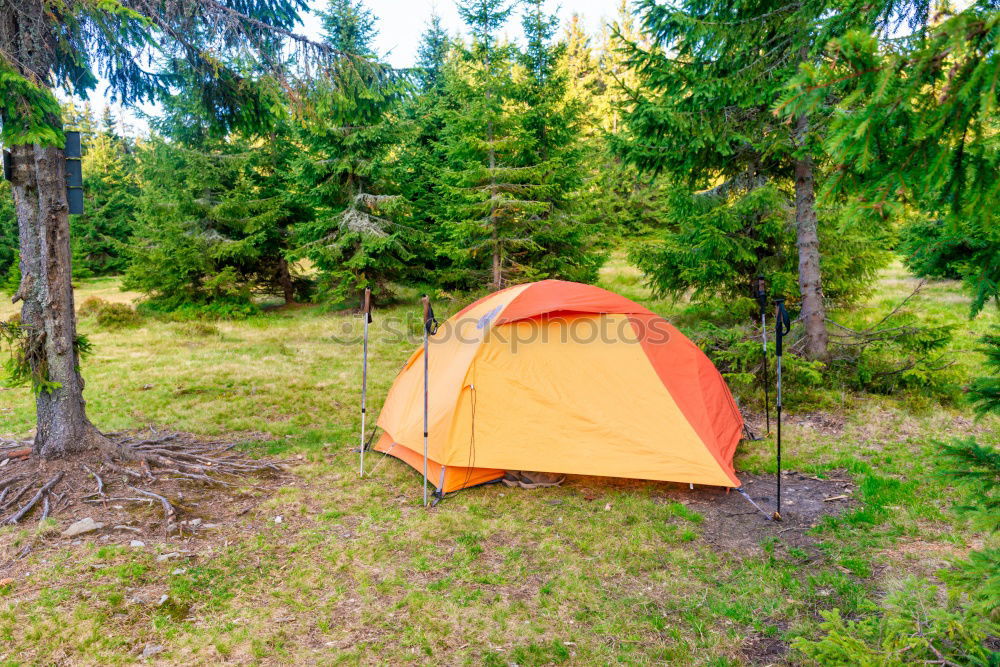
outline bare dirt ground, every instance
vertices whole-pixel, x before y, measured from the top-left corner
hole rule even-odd
[[[13,533],[0,543],[0,584],[20,580],[23,558],[35,551],[94,541],[102,544],[141,547],[167,544],[180,553],[198,549],[207,544],[227,541],[237,520],[251,511],[292,479],[276,462],[259,462],[230,451],[232,446],[186,434],[158,434],[178,452],[212,452],[214,456],[238,466],[247,465],[247,474],[233,474],[231,469],[200,480],[141,464],[132,466],[112,462],[96,451],[47,462],[31,456],[9,458],[10,450],[0,453],[0,483],[7,491],[0,505],[0,524],[7,524],[49,480],[57,480],[43,497],[16,524],[29,530],[27,537]],[[115,438],[141,442],[148,434],[115,434]],[[207,458],[203,464],[208,469],[220,465]],[[80,532],[72,535],[75,526]]]
[[[757,509],[738,491],[715,487],[695,486],[693,490],[687,484],[646,482],[631,480],[576,476],[569,476],[562,486],[579,490],[585,500],[600,500],[608,490],[646,488],[654,497],[681,503],[704,517],[699,529],[703,539],[713,546],[736,555],[746,555],[759,552],[765,539],[776,537],[789,546],[809,548],[817,541],[805,533],[825,515],[837,515],[853,505],[854,484],[844,471],[835,471],[826,479],[785,470],[782,477],[782,500],[781,521],[772,521],[771,516],[775,509],[776,481],[774,476],[756,475],[737,472],[745,491],[761,509]]]

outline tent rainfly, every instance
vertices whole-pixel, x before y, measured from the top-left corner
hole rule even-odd
[[[597,287],[565,281],[547,280],[503,289],[473,303],[444,323],[430,340],[428,478],[440,494],[500,479],[508,469],[668,481],[739,488],[732,461],[743,427],[742,417],[720,373],[698,347],[662,318],[626,298]],[[392,386],[377,422],[384,432],[374,449],[398,458],[423,473],[423,409],[424,367],[421,347],[409,358]]]

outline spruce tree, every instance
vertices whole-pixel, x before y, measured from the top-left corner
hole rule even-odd
[[[881,17],[869,25],[860,25],[830,41],[815,62],[803,63],[778,111],[786,118],[812,114],[828,106],[834,109],[823,144],[839,167],[828,185],[829,192],[847,199],[857,216],[879,217],[904,205],[920,210],[933,224],[931,242],[940,243],[946,256],[950,248],[963,249],[956,262],[942,259],[965,279],[973,294],[972,315],[978,313],[990,299],[1000,306],[1000,155],[997,130],[1000,6],[995,0],[979,0],[958,13],[945,4],[931,13],[926,2],[877,3],[870,10]],[[936,254],[919,244],[911,245],[911,256],[918,267]]]
[[[828,342],[815,192],[817,164],[824,157],[816,142],[829,109],[821,108],[797,114],[786,122],[772,113],[783,94],[784,83],[821,48],[822,30],[817,27],[828,6],[823,2],[769,2],[685,0],[676,5],[662,5],[651,0],[638,1],[644,34],[652,41],[648,48],[633,40],[627,44],[631,67],[641,75],[641,88],[628,90],[625,121],[628,130],[618,142],[624,156],[643,171],[672,173],[699,190],[715,187],[711,196],[752,218],[768,219],[767,210],[747,212],[754,190],[765,185],[787,192],[789,206],[793,207],[798,259],[798,302],[805,335],[804,355],[813,359],[826,359]],[[763,263],[745,279],[767,268]]]
[[[282,69],[275,55],[287,39],[298,53],[319,61],[337,58],[332,50],[290,33],[306,3],[299,0],[233,1],[183,0],[112,2],[26,0],[0,8],[0,138],[15,157],[12,187],[19,225],[20,263],[23,276],[14,301],[23,301],[22,322],[26,346],[40,353],[32,355],[31,377],[47,390],[36,393],[37,428],[33,449],[42,458],[58,457],[70,452],[112,447],[86,417],[72,292],[70,236],[65,183],[63,119],[51,87],[62,83],[70,94],[85,94],[96,87],[99,73],[119,102],[130,104],[172,94],[179,67],[190,67],[197,81],[200,101],[220,126],[256,126],[267,116],[269,99],[253,83],[256,73]],[[239,68],[232,64],[237,51],[241,59]]]
[[[561,64],[566,48],[565,43],[552,41],[558,26],[558,18],[545,12],[545,0],[530,0],[525,3],[522,24],[527,44],[518,59],[521,68],[515,71],[512,105],[519,122],[515,152],[519,167],[537,183],[531,196],[546,205],[529,217],[527,231],[533,244],[517,254],[517,262],[525,268],[525,276],[556,277],[585,282],[596,280],[598,270],[605,258],[597,246],[604,228],[602,224],[586,225],[574,197],[582,185],[584,153],[581,138],[585,105],[568,93],[568,76]]]
[[[495,33],[507,23],[514,6],[506,0],[466,0],[458,5],[459,13],[471,34],[471,44],[458,49],[453,73],[449,78],[446,92],[450,105],[443,136],[446,168],[442,178],[444,201],[441,221],[449,234],[451,253],[476,274],[488,276],[488,282],[495,290],[506,285],[514,268],[513,254],[530,245],[525,228],[525,218],[544,209],[545,205],[530,198],[534,185],[529,172],[516,167],[513,144],[516,122],[506,106],[513,94],[510,72],[514,51],[510,44],[501,43]]]
[[[405,224],[415,231],[410,248],[413,254],[411,282],[445,287],[468,286],[466,272],[449,249],[448,229],[437,222],[444,219],[444,204],[449,196],[444,192],[443,175],[446,169],[446,152],[443,140],[447,120],[457,109],[455,102],[447,94],[447,79],[453,75],[454,64],[453,59],[454,42],[443,28],[440,16],[433,15],[424,30],[418,49],[417,74],[417,89],[403,100],[401,115],[404,123],[403,146],[398,159],[392,166],[391,178],[398,186],[400,193],[409,206]]]
[[[420,85],[420,91],[424,93],[438,89],[443,85],[447,58],[452,47],[452,41],[443,25],[440,15],[433,13],[422,35],[417,54],[417,75]]]
[[[277,105],[267,134],[230,133],[213,137],[210,119],[203,114],[191,96],[177,96],[155,127],[170,137],[154,137],[141,159],[142,192],[138,199],[134,238],[129,245],[130,263],[123,286],[144,292],[152,298],[147,307],[171,311],[192,306],[227,317],[254,311],[253,295],[278,295],[288,304],[308,292],[308,283],[291,269],[288,258],[292,251],[292,228],[312,218],[312,211],[295,199],[293,162],[296,154],[289,111]]]
[[[511,283],[550,277],[593,279],[600,258],[590,251],[586,232],[570,215],[569,194],[580,182],[575,108],[566,98],[565,80],[557,71],[558,49],[550,44],[555,25],[538,2],[529,3],[524,19],[529,45],[520,55],[511,44],[501,42],[496,35],[512,15],[513,4],[494,0],[469,0],[459,5],[459,11],[469,30],[472,43],[458,48],[447,81],[445,94],[449,107],[443,133],[444,169],[441,177],[443,200],[438,218],[449,237],[450,253],[478,284],[487,281],[494,290]]]
[[[600,229],[607,242],[637,235],[641,236],[664,225],[667,218],[664,187],[669,182],[668,178],[640,174],[634,165],[629,164],[611,149],[612,139],[621,132],[620,104],[625,95],[622,88],[636,86],[637,76],[628,66],[620,44],[626,39],[642,43],[643,38],[638,30],[625,0],[621,0],[612,26],[604,25],[599,42],[593,47],[577,16],[572,17],[566,32],[566,49],[562,56],[560,68],[567,78],[568,94],[581,109],[581,131],[584,141],[582,162],[585,166],[582,186],[575,196],[575,206],[582,223],[593,229]]]
[[[19,255],[18,248],[18,231],[17,220],[11,196],[10,185],[6,180],[0,180],[0,290],[13,292],[17,290],[17,285],[10,277],[17,271],[17,282],[19,282],[19,275],[17,264]]]
[[[136,153],[137,149],[134,140],[117,134],[110,111],[106,109],[104,116],[84,140],[82,165],[85,197],[84,214],[70,218],[71,241],[74,276],[79,277],[123,272],[127,264],[124,248],[131,235],[135,216],[135,204],[138,192]]]
[[[319,85],[310,93],[309,112],[302,116],[298,140],[302,148],[297,164],[297,177],[302,203],[316,212],[315,218],[295,227],[299,255],[307,258],[319,269],[321,297],[337,302],[349,301],[366,287],[374,287],[378,299],[390,291],[389,284],[404,275],[412,259],[412,230],[400,221],[406,216],[406,202],[399,196],[390,177],[394,148],[400,140],[399,106],[406,84],[400,79],[388,83],[378,75],[379,68],[358,67],[352,64],[338,75],[338,87]],[[376,33],[373,17],[360,0],[332,0],[323,14],[326,43],[353,62],[376,61],[373,44]]]

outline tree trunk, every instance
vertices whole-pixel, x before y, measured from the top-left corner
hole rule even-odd
[[[30,360],[33,374],[47,384],[36,396],[37,427],[33,450],[40,457],[49,458],[111,444],[87,419],[82,393],[84,384],[78,369],[75,316],[71,279],[71,262],[64,154],[60,148],[24,144],[10,146],[13,159],[12,188],[19,229],[21,283],[13,301],[23,300],[22,322],[32,354]],[[0,11],[0,52],[17,73],[43,87],[51,82],[56,37],[48,4],[37,0],[24,0],[15,11],[8,9]],[[49,118],[48,123],[59,127],[59,118]]]
[[[284,300],[286,305],[294,303],[294,287],[287,260],[283,257],[280,257],[278,267],[278,281],[283,293]]]
[[[78,369],[78,355],[76,347],[76,326],[71,278],[71,257],[65,179],[65,164],[62,149],[20,144],[12,147],[14,166],[12,185],[19,227],[21,284],[14,300],[23,299],[22,320],[30,345],[37,346],[41,354],[32,360],[32,372],[55,388],[39,391],[36,398],[37,429],[33,449],[35,454],[43,458],[53,458],[103,445],[108,442],[88,420],[82,395],[84,384]]]
[[[807,156],[796,160],[794,165],[795,187],[795,202],[799,264],[799,284],[801,299],[801,318],[805,329],[805,357],[815,360],[825,360],[828,355],[828,335],[821,277],[819,244],[815,206],[813,167],[812,159]],[[804,144],[809,122],[805,115],[800,115],[796,122],[796,144],[801,148]]]

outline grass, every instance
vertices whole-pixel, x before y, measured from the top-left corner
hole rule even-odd
[[[306,307],[272,312],[245,321],[209,323],[144,321],[137,328],[106,330],[87,317],[80,324],[96,350],[84,363],[89,414],[104,431],[155,425],[206,434],[270,439],[261,452],[301,458],[295,469],[300,481],[283,489],[221,539],[177,560],[155,560],[176,545],[148,540],[145,550],[88,541],[69,546],[45,525],[43,547],[26,558],[28,577],[0,589],[0,661],[121,664],[137,661],[147,643],[164,647],[156,658],[171,662],[542,664],[659,663],[737,665],[753,658],[746,648],[762,638],[784,640],[817,633],[818,610],[839,607],[846,616],[869,613],[909,573],[932,577],[945,560],[983,539],[950,511],[955,499],[934,469],[935,440],[976,432],[986,441],[997,441],[997,421],[973,422],[968,407],[924,399],[917,391],[889,397],[860,397],[844,390],[828,389],[810,405],[787,404],[791,417],[817,408],[843,419],[842,429],[824,429],[801,420],[786,427],[785,467],[819,475],[846,469],[857,481],[861,503],[847,514],[822,520],[814,529],[820,556],[787,545],[778,534],[748,555],[717,550],[701,537],[712,528],[695,506],[661,500],[654,485],[599,485],[593,501],[572,486],[528,493],[493,486],[467,490],[428,512],[420,506],[419,479],[409,467],[386,459],[370,479],[358,480],[356,470],[360,345],[341,342],[360,333],[360,318]],[[956,375],[967,380],[980,370],[975,338],[986,330],[991,313],[967,321],[967,302],[956,283],[931,284],[913,303],[929,321],[959,325],[952,347]],[[369,400],[375,413],[415,342],[414,302],[377,312],[373,333]],[[602,271],[602,284],[671,317],[682,313],[685,305],[652,300],[635,270],[616,258]],[[31,396],[21,389],[0,391],[2,431],[24,435],[34,426]],[[887,272],[872,302],[845,317],[885,312],[909,292],[913,281],[896,265]],[[771,441],[741,447],[736,467],[751,472],[773,471]],[[119,293],[113,279],[81,283],[77,303],[90,296],[127,303],[137,295]],[[0,530],[0,547],[25,543],[35,528]],[[439,305],[452,313],[461,302]],[[0,318],[14,312],[4,301]]]

